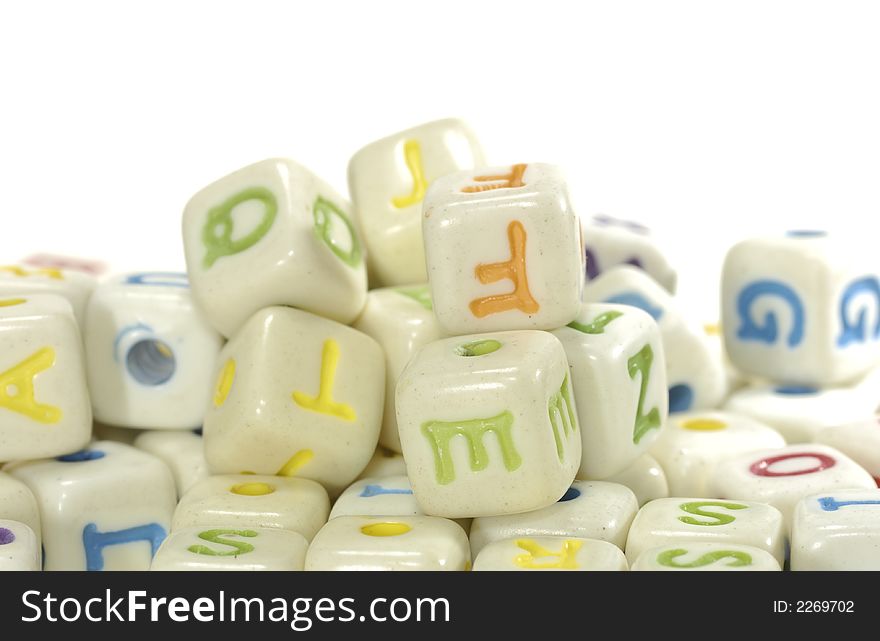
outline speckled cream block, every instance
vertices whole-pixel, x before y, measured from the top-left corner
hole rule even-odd
[[[91,440],[92,418],[81,337],[69,301],[57,295],[34,294],[0,299],[0,461],[31,459],[66,454],[85,446]]]
[[[193,304],[185,274],[167,273],[132,273],[105,281],[96,288],[88,304],[83,335],[85,341],[89,387],[95,419],[104,423],[124,427],[160,429],[194,429],[201,425],[210,398],[215,361],[222,345],[222,338],[207,322]]]
[[[783,236],[746,239],[730,249],[725,260],[722,278],[722,322],[727,351],[737,368],[750,375],[790,385],[828,386],[850,382],[880,363],[880,275],[873,251],[860,251],[855,238],[835,237],[822,232],[794,232]]]
[[[83,451],[57,458],[16,463],[7,467],[7,471],[28,486],[36,498],[40,512],[45,570],[148,570],[153,555],[169,530],[176,502],[176,490],[172,476],[166,465],[156,457],[129,446],[108,441],[96,441]]]
[[[204,430],[205,455],[211,472],[224,474],[246,472],[302,477],[317,481],[335,495],[357,478],[375,452],[381,426],[385,387],[384,356],[381,347],[369,336],[333,321],[287,307],[269,307],[255,314],[225,346],[218,360],[215,392],[205,417]]]
[[[631,465],[617,474],[599,480],[622,485],[628,487],[636,496],[640,507],[648,502],[660,498],[665,498],[669,496],[669,491],[666,474],[656,459],[646,454],[641,456]]]
[[[246,320],[262,308],[278,305],[289,305],[347,324],[356,318],[365,304],[367,284],[364,250],[353,221],[350,206],[334,189],[303,166],[287,159],[269,159],[243,168],[207,186],[191,198],[183,212],[183,236],[188,274],[194,298],[212,325],[224,336],[231,337]]]
[[[302,571],[309,542],[298,532],[271,528],[229,527],[207,527],[201,526],[182,529],[172,532],[161,545],[154,558],[150,570],[156,571]]]
[[[876,485],[870,474],[838,450],[819,444],[804,444],[737,455],[723,462],[715,468],[710,485],[716,495],[730,500],[759,501],[772,505],[781,511],[789,524],[795,506],[799,500],[812,494],[852,488],[875,489]]]
[[[393,286],[427,281],[421,222],[422,204],[429,186],[438,178],[454,172],[476,168],[484,165],[483,153],[475,136],[466,124],[456,119],[444,119],[410,128],[369,144],[354,154],[348,165],[348,183],[358,223],[366,249],[372,279],[378,284]]]
[[[710,482],[713,471],[721,461],[736,455],[754,451],[785,447],[786,443],[782,436],[772,428],[749,417],[719,411],[704,411],[678,414],[671,416],[666,429],[650,451],[665,470],[671,496],[711,497]]]
[[[713,350],[702,328],[691,324],[678,309],[675,301],[667,291],[643,271],[627,264],[609,269],[585,286],[583,297],[586,303],[607,303],[628,305],[639,308],[652,316],[660,330],[664,350],[668,391],[668,408],[670,413],[701,409],[716,408],[728,392],[728,381],[724,364],[716,350]]]
[[[560,536],[513,537],[485,545],[475,559],[473,566],[473,571],[624,571],[628,569],[626,557],[619,547],[605,541],[584,538]]]
[[[581,444],[574,399],[570,386],[568,365],[562,344],[550,333],[527,330],[457,337],[428,344],[415,354],[401,376],[397,389],[398,423],[403,453],[416,499],[427,514],[452,518],[518,513],[551,505],[566,492],[580,464]]]
[[[525,513],[488,517],[476,517],[471,526],[470,535],[471,549],[474,556],[490,543],[505,539],[540,536],[567,536],[603,540],[623,549],[631,522],[639,510],[637,499],[631,490],[621,485],[604,482],[574,481],[569,489],[561,499],[548,507]]]
[[[403,476],[361,479],[349,486],[336,500],[330,513],[330,519],[342,516],[411,516],[422,515],[423,512],[415,499],[408,477]]]
[[[592,280],[608,269],[618,265],[631,265],[643,270],[670,293],[675,294],[677,282],[677,274],[649,229],[642,224],[600,214],[592,217],[585,226],[585,246],[587,279]]]
[[[372,517],[345,516],[331,519],[315,537],[309,546],[304,569],[311,571],[462,571],[470,568],[470,555],[467,536],[462,528],[454,522],[446,519],[428,516],[396,517]]]
[[[93,421],[92,436],[93,440],[111,441],[133,446],[139,435],[147,430],[138,429],[138,428],[121,427],[110,425],[97,421]]]
[[[451,335],[519,329],[554,329],[570,322],[578,313],[584,278],[583,242],[580,223],[570,204],[566,185],[560,171],[552,165],[533,163],[453,173],[438,179],[429,189],[424,203],[423,228],[428,274],[436,314],[441,326]]]
[[[571,384],[576,403],[582,442],[581,464],[578,473],[578,478],[603,478],[622,471],[647,451],[660,434],[666,422],[668,411],[668,400],[664,351],[658,326],[647,312],[625,305],[583,304],[577,317],[569,324],[552,332],[563,345],[570,368]]]
[[[880,417],[874,417],[847,424],[825,428],[817,432],[814,441],[834,448],[848,456],[872,475],[880,487]]]
[[[29,526],[21,522],[4,519],[0,519],[0,571],[39,571],[41,567],[41,554],[39,538]]]
[[[791,570],[796,571],[875,571],[880,570],[880,489],[864,490],[837,490],[811,495],[800,500],[795,508],[792,524],[791,547]]]
[[[820,431],[827,427],[860,420],[873,414],[877,407],[878,397],[866,388],[858,386],[819,389],[806,386],[755,385],[745,387],[732,394],[724,405],[725,410],[754,418],[775,428],[791,444],[811,442]]]
[[[425,284],[373,290],[369,292],[365,308],[353,327],[376,340],[383,349],[385,356],[385,372],[386,382],[383,421],[379,439],[381,445],[396,452],[400,452],[400,442],[396,417],[395,390],[400,375],[413,354],[423,345],[441,338],[441,331],[434,314],[429,287]]]
[[[0,300],[7,299],[28,298],[36,294],[61,296],[69,302],[78,325],[82,326],[85,318],[86,306],[97,281],[90,275],[74,270],[61,269],[52,267],[39,267],[8,265],[0,267]]]
[[[673,497],[652,501],[639,510],[630,527],[626,543],[626,555],[632,564],[645,550],[666,545],[682,545],[706,542],[749,545],[763,549],[775,557],[780,564],[784,561],[784,549],[787,533],[782,513],[773,506],[758,502],[696,497]]]
[[[652,548],[641,553],[631,566],[631,571],[781,571],[780,564],[775,557],[764,549],[746,545],[733,544],[725,542],[686,542]]]
[[[10,520],[20,522],[28,526],[36,535],[38,543],[41,539],[41,525],[38,505],[33,493],[26,484],[5,472],[0,471],[0,519]]]
[[[210,476],[204,454],[203,440],[201,436],[191,431],[168,431],[160,430],[143,432],[135,439],[134,446],[151,454],[162,460],[169,468],[173,474],[179,496],[183,496],[191,487]]]
[[[172,527],[174,531],[197,526],[222,526],[240,528],[275,528],[298,532],[310,541],[327,520],[331,504],[326,492],[318,483],[305,479],[243,474],[212,476],[196,484],[181,499],[174,513]]]
[[[379,478],[391,476],[407,475],[406,464],[401,454],[380,446],[379,446],[358,479],[367,478]]]

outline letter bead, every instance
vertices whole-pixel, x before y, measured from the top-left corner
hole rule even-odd
[[[697,542],[687,541],[648,549],[639,555],[630,568],[635,571],[781,571],[780,562],[766,550],[758,547],[725,542]]]
[[[496,541],[484,546],[474,559],[473,571],[624,571],[628,569],[626,558],[620,548],[608,542],[599,540],[565,536],[525,536]]]
[[[298,532],[271,528],[227,527],[196,526],[173,531],[161,545],[154,558],[150,570],[155,571],[299,571],[303,570],[308,541]]]

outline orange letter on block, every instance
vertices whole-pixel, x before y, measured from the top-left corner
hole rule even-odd
[[[513,220],[507,228],[511,257],[507,262],[478,265],[475,269],[475,275],[482,284],[493,283],[503,279],[509,279],[515,284],[512,293],[490,296],[472,300],[469,306],[474,316],[481,318],[488,315],[514,309],[518,309],[528,314],[536,313],[541,308],[530,292],[527,279],[525,253],[527,234],[521,222]]]
[[[474,181],[485,184],[471,185],[462,188],[461,192],[468,193],[474,193],[504,188],[515,188],[524,186],[523,177],[527,164],[517,164],[512,166],[510,174],[500,175],[480,176],[474,177]]]

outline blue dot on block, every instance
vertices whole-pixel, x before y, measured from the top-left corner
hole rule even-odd
[[[16,538],[13,532],[9,529],[0,527],[0,545],[5,545],[10,544],[14,542]]]
[[[820,230],[790,230],[786,232],[787,237],[798,238],[810,238],[823,237],[828,235],[826,231]]]
[[[799,386],[794,385],[790,386],[782,386],[775,388],[775,393],[782,395],[810,395],[818,393],[819,389],[808,386]]]
[[[83,462],[95,460],[102,458],[106,455],[102,450],[88,450],[83,450],[71,454],[58,457],[57,460],[61,462]]]
[[[692,388],[686,384],[678,384],[669,388],[668,392],[669,400],[669,405],[668,409],[670,413],[688,411],[693,406],[694,394]]]
[[[571,486],[565,493],[557,502],[566,502],[577,498],[582,494],[579,490]]]

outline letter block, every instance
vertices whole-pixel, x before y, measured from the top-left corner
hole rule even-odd
[[[181,499],[174,513],[172,527],[174,531],[190,527],[222,525],[239,528],[272,528],[295,531],[310,540],[327,520],[330,506],[326,491],[316,482],[305,479],[248,474],[211,476],[192,487]]]
[[[872,475],[880,488],[880,417],[875,417],[820,430],[816,435],[815,442],[833,447],[848,456]]]
[[[666,429],[652,448],[652,452],[665,471],[671,496],[712,497],[709,486],[713,471],[721,462],[732,456],[758,450],[785,447],[785,441],[779,433],[770,427],[748,417],[724,412],[708,411],[676,414],[672,416]]]
[[[168,536],[159,548],[150,567],[150,571],[299,571],[303,569],[308,542],[299,532],[268,528],[220,527],[197,526],[174,531]]]
[[[334,495],[346,487],[361,473],[375,451],[380,429],[385,387],[384,356],[379,345],[369,336],[336,322],[287,307],[271,307],[254,314],[220,353],[214,396],[206,413],[204,427],[205,455],[211,472],[225,474],[247,472],[302,477],[320,482]]]
[[[781,511],[790,527],[792,513],[799,500],[806,496],[819,492],[831,492],[841,489],[875,489],[876,485],[870,475],[849,458],[833,448],[818,444],[804,444],[740,454],[723,462],[715,468],[709,486],[717,496],[724,496],[731,500],[760,501],[772,505]]]
[[[41,567],[41,551],[39,538],[29,526],[21,522],[0,518],[0,571],[39,571]]]
[[[23,298],[29,298],[36,294],[61,296],[69,301],[78,326],[83,327],[87,303],[97,282],[95,278],[79,271],[50,267],[6,265],[0,267],[0,300]]]
[[[183,213],[183,234],[188,273],[194,298],[212,325],[228,338],[252,315],[262,308],[277,305],[289,305],[345,323],[353,321],[361,311],[366,298],[366,272],[363,247],[353,224],[349,205],[330,186],[303,167],[289,160],[271,159],[248,166],[213,183],[192,197]]]
[[[0,461],[31,459],[70,453],[86,445],[91,437],[92,418],[81,337],[69,302],[58,295],[35,294],[12,298],[0,298]]]
[[[451,174],[437,180],[429,190],[424,203],[423,227],[428,273],[436,315],[441,326],[449,335],[520,329],[554,329],[570,322],[578,313],[584,278],[584,258],[580,223],[569,202],[565,184],[559,171],[553,166],[541,164],[520,164],[515,166]]]
[[[330,513],[330,519],[342,516],[410,516],[422,515],[423,511],[415,499],[408,477],[404,475],[380,478],[372,478],[360,479],[347,488],[336,500]]]
[[[677,308],[676,302],[669,293],[642,270],[628,265],[621,265],[608,270],[586,285],[583,297],[586,303],[608,303],[636,307],[652,316],[659,328],[663,346],[668,392],[668,412],[673,413],[717,407],[728,391],[728,381],[723,360],[712,347],[702,328],[693,326]]]
[[[26,484],[5,472],[0,471],[0,519],[4,519],[24,523],[36,534],[38,545],[41,540],[41,526],[38,505],[33,493]]]
[[[44,553],[44,570],[148,570],[153,555],[169,530],[176,503],[176,490],[172,476],[165,464],[151,455],[129,446],[108,441],[92,442],[88,449],[58,458],[15,463],[7,467],[9,473],[26,484],[36,497],[40,512]]]
[[[666,422],[668,406],[665,359],[659,329],[651,316],[639,309],[623,305],[584,304],[578,316],[567,326],[553,331],[565,349],[571,372],[571,383],[576,403],[582,441],[582,455],[578,478],[603,478],[622,471],[648,450],[659,435]]]
[[[475,518],[470,529],[471,554],[478,555],[485,546],[500,540],[526,537],[547,536],[578,537],[606,541],[623,550],[629,527],[638,510],[638,502],[632,491],[621,485],[604,482],[574,481],[571,486],[557,502],[547,507],[523,513]]]
[[[722,324],[727,351],[736,367],[748,374],[791,385],[824,386],[850,382],[880,362],[880,273],[871,254],[854,250],[851,242],[819,232],[801,232],[779,237],[749,239],[734,246],[727,254],[722,277]]]
[[[184,495],[193,485],[208,477],[208,469],[204,454],[203,437],[191,431],[174,431],[158,430],[141,432],[134,440],[134,446],[159,458],[168,466],[174,477],[179,497]]]
[[[784,548],[787,532],[782,513],[772,506],[757,502],[698,498],[667,498],[653,501],[642,507],[631,524],[626,544],[626,554],[631,563],[635,562],[645,550],[665,545],[675,545],[687,548],[689,544],[708,542],[723,544],[742,544],[760,548],[774,556],[780,565],[784,559]]]
[[[397,414],[403,452],[415,497],[427,514],[451,518],[514,513],[546,507],[561,497],[568,488],[580,464],[581,444],[575,404],[570,385],[568,365],[562,345],[550,333],[524,330],[457,337],[430,343],[417,352],[402,374],[397,387]]]
[[[467,536],[462,528],[455,522],[442,518],[427,516],[393,517],[381,516],[376,517],[340,516],[329,521],[315,537],[308,549],[305,565],[306,571],[463,571],[470,567],[470,555]]]
[[[101,283],[94,291],[88,305],[84,333],[90,390],[95,419],[106,424],[123,427],[159,429],[193,429],[201,427],[210,396],[215,362],[222,345],[222,338],[208,323],[193,303],[185,273],[130,273]]]
[[[353,327],[376,340],[384,350],[386,381],[383,420],[379,441],[381,445],[396,452],[400,452],[400,443],[396,416],[395,393],[397,382],[405,366],[417,349],[426,344],[441,338],[441,331],[434,314],[429,288],[426,284],[371,290],[368,295],[366,306]]]
[[[723,542],[689,542],[666,545],[645,550],[631,565],[631,571],[781,571],[780,562],[766,550],[757,547]]]
[[[452,118],[428,123],[397,133],[370,144],[360,150],[351,158],[348,169],[349,189],[366,249],[371,276],[378,285],[395,286],[427,281],[421,219],[423,201],[430,185],[437,179],[450,173],[484,166],[483,155],[475,136],[463,122]]]
[[[628,570],[626,558],[620,548],[605,541],[584,538],[560,536],[521,537],[499,540],[485,546],[474,559],[473,571],[623,571]]]

